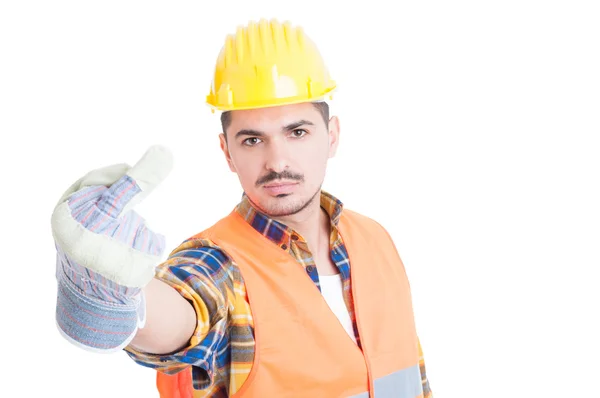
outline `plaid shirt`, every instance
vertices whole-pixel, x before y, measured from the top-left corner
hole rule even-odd
[[[200,239],[188,239],[173,251],[165,262],[158,267],[157,277],[174,288],[194,305],[198,318],[197,328],[187,347],[176,353],[168,355],[155,355],[138,352],[129,347],[125,351],[138,363],[168,374],[174,374],[191,365],[194,389],[203,389],[204,397],[226,397],[236,392],[242,385],[250,373],[254,356],[253,321],[244,283],[237,265],[211,241]],[[249,224],[275,244],[287,251],[303,266],[320,291],[318,270],[305,240],[291,229],[259,212],[253,208],[245,194],[235,209]],[[343,204],[329,193],[321,192],[321,206],[331,217],[330,254],[342,277],[344,298],[353,324],[358,345],[360,343],[352,301],[350,274],[350,266],[346,249],[337,228]],[[424,398],[432,397],[420,346],[420,367],[424,393]]]

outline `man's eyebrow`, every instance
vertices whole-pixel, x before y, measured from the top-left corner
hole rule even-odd
[[[307,120],[299,120],[299,121],[291,123],[287,125],[282,128],[283,131],[287,131],[296,129],[301,126],[306,125],[314,126],[314,123],[311,122]]]
[[[236,139],[242,136],[261,137],[265,135],[264,133],[256,130],[248,129],[243,129],[236,133],[235,137]]]

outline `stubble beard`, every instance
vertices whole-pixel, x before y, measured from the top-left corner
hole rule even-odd
[[[289,203],[278,203],[266,209],[256,204],[254,204],[259,210],[265,214],[270,217],[285,217],[294,215],[299,213],[303,211],[311,205],[319,195],[319,201],[320,197],[321,186],[319,186],[315,193],[306,201],[292,201]],[[283,194],[277,196],[277,201],[282,200],[287,197],[293,194]]]

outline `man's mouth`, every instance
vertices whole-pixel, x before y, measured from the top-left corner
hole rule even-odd
[[[264,188],[269,194],[274,195],[287,194],[292,192],[299,184],[299,182],[291,181],[276,181],[278,182],[273,182],[263,185]]]

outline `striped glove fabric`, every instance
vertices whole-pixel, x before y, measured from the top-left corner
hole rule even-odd
[[[165,237],[150,230],[141,216],[131,209],[145,197],[169,174],[172,167],[172,156],[165,147],[155,146],[149,148],[140,160],[132,168],[125,164],[118,164],[91,171],[72,185],[63,195],[54,209],[51,220],[52,231],[57,253],[56,268],[57,290],[56,320],[59,331],[67,340],[84,349],[96,352],[111,352],[120,350],[130,343],[139,328],[145,325],[145,306],[143,288],[154,276],[155,267],[159,263],[165,247]]]

